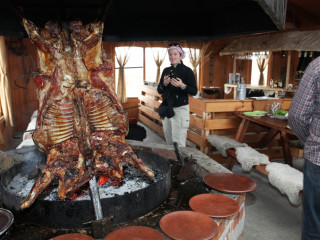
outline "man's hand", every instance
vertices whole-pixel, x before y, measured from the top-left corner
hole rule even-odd
[[[185,89],[186,85],[184,84],[180,78],[171,78],[171,84],[176,87],[178,87],[182,89]]]
[[[166,87],[170,82],[170,78],[169,75],[165,75],[164,78],[164,82],[163,82]]]

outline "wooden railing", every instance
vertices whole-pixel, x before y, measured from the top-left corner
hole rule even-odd
[[[140,103],[141,105],[139,109],[140,110],[139,115],[139,120],[141,121],[160,135],[164,136],[161,119],[158,113],[158,108],[161,103],[161,97],[158,93],[155,87],[152,87],[144,85],[142,88],[142,93],[140,97]]]

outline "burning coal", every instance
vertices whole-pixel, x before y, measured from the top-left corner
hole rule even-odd
[[[112,178],[103,176],[99,179],[107,180],[106,182],[99,184],[99,194],[101,199],[106,198],[111,198],[115,196],[127,194],[139,190],[148,186],[154,182],[148,178],[140,174],[137,169],[127,165],[124,169],[124,178],[120,180],[117,178]],[[36,180],[37,179],[31,179],[27,176],[24,176],[20,173],[14,177],[10,183],[7,188],[16,195],[22,197],[27,197],[30,191]],[[86,184],[72,194],[71,192],[67,197],[67,199],[72,200],[90,200],[89,186],[90,185]],[[54,183],[51,186],[41,193],[40,198],[48,201],[53,200],[59,200],[58,189],[55,185],[58,185]],[[163,178],[163,174],[159,171],[155,171],[155,176],[154,181],[157,181]]]

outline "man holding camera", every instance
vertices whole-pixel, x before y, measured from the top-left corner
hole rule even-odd
[[[185,56],[185,53],[179,44],[174,43],[169,45],[168,52],[171,65],[163,70],[157,90],[159,94],[162,94],[162,99],[163,101],[159,108],[159,114],[162,119],[163,127],[166,143],[171,145],[174,141],[180,146],[185,147],[186,145],[187,132],[189,125],[189,108],[188,95],[197,95],[197,87],[195,77],[193,71],[188,67],[183,64],[182,60]]]

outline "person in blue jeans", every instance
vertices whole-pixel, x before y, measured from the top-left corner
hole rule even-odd
[[[316,239],[320,240],[320,57],[318,57],[309,64],[300,82],[290,107],[288,117],[289,125],[299,138],[304,144],[304,156],[305,160],[303,174],[304,172],[303,204],[302,238],[303,240]]]

